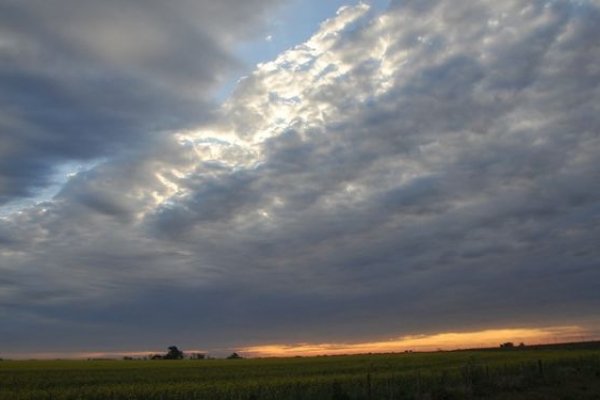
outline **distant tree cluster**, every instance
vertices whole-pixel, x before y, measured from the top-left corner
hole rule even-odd
[[[240,359],[244,358],[237,353],[235,352],[233,353],[226,358],[228,359]]]
[[[512,349],[516,347],[513,342],[506,342],[501,344],[500,343],[500,348],[507,349]],[[526,347],[525,346],[525,345],[522,341],[518,346],[520,348]]]
[[[175,360],[180,360],[184,358],[184,353],[180,350],[179,350],[177,346],[171,346],[168,348],[168,352],[164,357],[164,359]]]
[[[152,360],[180,360],[184,358],[184,353],[176,346],[170,346],[167,353],[163,355],[161,354],[155,354],[150,356],[151,361]]]
[[[181,360],[186,358],[192,360],[199,360],[212,359],[203,353],[190,353],[186,354],[182,351],[176,346],[169,346],[167,354],[152,354],[146,357],[143,357],[143,359],[148,360]],[[225,358],[230,359],[242,359],[243,357],[235,352]],[[133,360],[133,357],[123,357],[124,360]]]

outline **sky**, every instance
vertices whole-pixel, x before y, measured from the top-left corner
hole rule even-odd
[[[236,350],[251,356],[418,350],[496,345],[505,341],[536,343],[600,338],[600,160],[600,1],[411,1],[187,0],[160,1],[0,0],[0,357],[52,357],[97,354],[143,354],[173,345],[219,355]]]

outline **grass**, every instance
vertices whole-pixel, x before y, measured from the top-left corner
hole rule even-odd
[[[0,361],[0,400],[46,399],[50,400],[101,399],[153,400],[232,399],[256,400],[263,399],[281,400],[322,399],[345,400],[404,399],[590,399],[600,399],[600,349],[580,347],[572,348],[552,348],[371,355],[231,360],[135,361]]]

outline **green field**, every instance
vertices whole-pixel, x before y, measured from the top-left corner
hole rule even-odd
[[[474,399],[478,398],[501,399],[600,399],[600,348],[554,348],[423,353],[272,359],[155,361],[0,361],[0,400],[41,399],[153,399],[159,400],[181,399],[295,399]]]

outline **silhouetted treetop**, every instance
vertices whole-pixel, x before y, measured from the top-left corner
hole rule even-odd
[[[179,350],[177,346],[171,346],[168,348],[168,352],[164,357],[164,359],[176,360],[180,360],[184,358],[184,353],[180,350]]]

